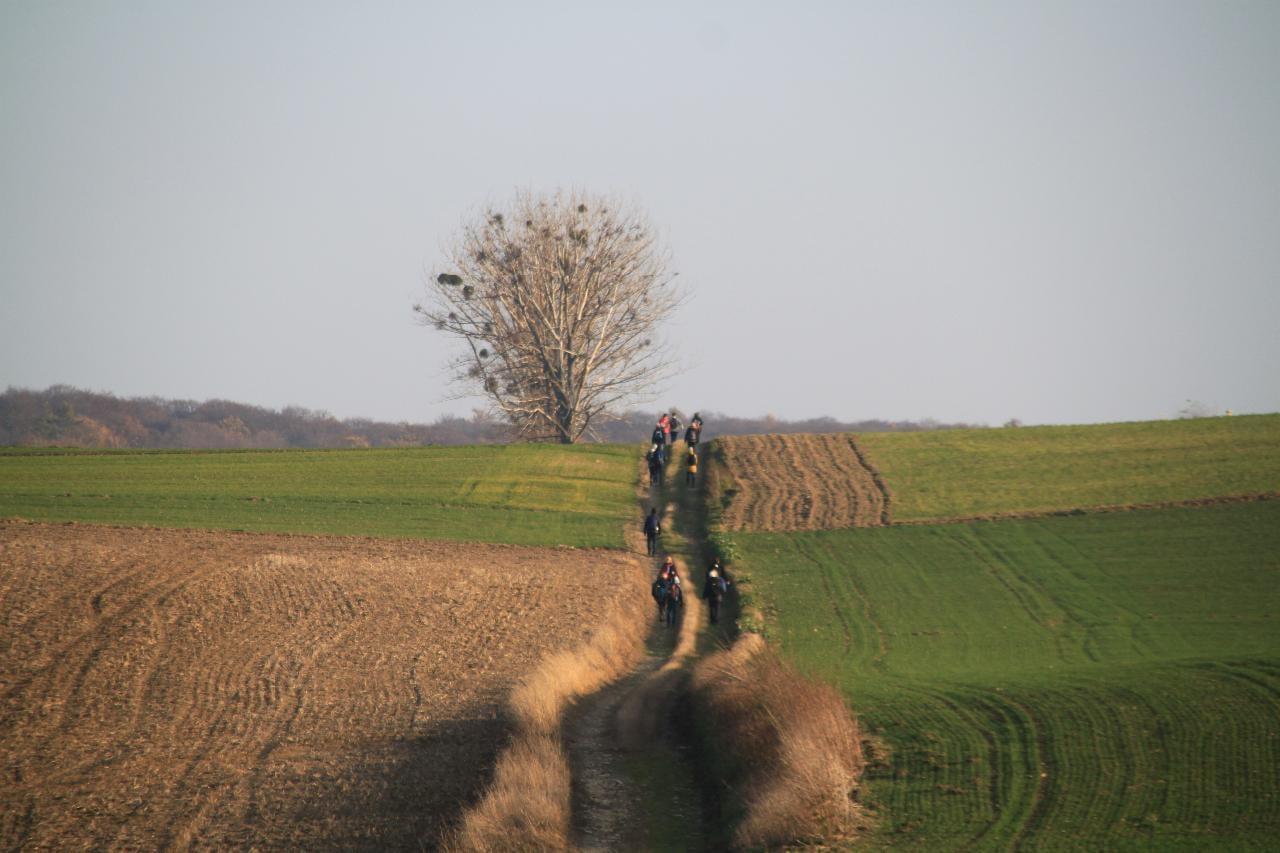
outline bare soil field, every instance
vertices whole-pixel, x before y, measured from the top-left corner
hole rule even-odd
[[[851,434],[816,435],[775,435],[726,437],[718,439],[734,492],[722,518],[726,530],[787,531],[879,526],[889,523],[889,494],[876,471],[865,460]]]
[[[481,790],[508,732],[504,701],[511,688],[547,651],[571,648],[582,641],[614,603],[648,575],[638,559],[617,552],[364,539],[115,528],[0,521],[0,846],[7,848],[428,848]]]

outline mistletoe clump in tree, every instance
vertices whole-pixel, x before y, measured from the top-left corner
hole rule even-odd
[[[491,211],[465,226],[447,252],[449,270],[428,281],[429,302],[414,307],[427,324],[463,339],[464,351],[451,365],[468,391],[485,395],[524,439],[573,443],[622,405],[653,396],[657,381],[667,374],[655,331],[680,302],[652,229],[636,210],[575,194],[556,194],[545,198],[523,193],[504,211]]]

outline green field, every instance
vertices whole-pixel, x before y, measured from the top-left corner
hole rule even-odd
[[[877,845],[936,849],[1028,847],[1070,849],[1275,849],[1280,833],[1280,500],[1236,505],[931,526],[736,536],[743,562],[771,612],[770,623],[784,653],[807,671],[841,686],[866,729],[884,741],[891,756],[869,767],[864,794],[880,816],[873,840]]]
[[[313,451],[56,451],[13,448],[0,450],[0,517],[20,517],[34,520],[412,538],[587,547],[623,547],[623,527],[635,513],[636,452],[632,447],[521,445]]]
[[[1175,502],[1201,498],[1280,491],[1280,415],[1254,415],[1205,419],[1095,425],[953,430],[909,433],[866,433],[858,438],[893,490],[893,517],[895,521],[972,517],[1007,512],[1036,512],[1095,506]]]

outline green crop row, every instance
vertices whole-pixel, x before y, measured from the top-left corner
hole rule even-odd
[[[859,442],[893,489],[893,518],[897,521],[946,519],[1016,512],[1045,512],[1097,506],[1164,503],[1280,491],[1280,415],[1256,415],[1189,420],[1093,425],[954,430],[907,433],[870,433],[859,436]]]
[[[1267,849],[1280,837],[1280,500],[1240,504],[1010,521],[784,534],[736,534],[735,541],[770,612],[770,633],[800,669],[840,686],[874,741],[864,796],[879,817],[872,843],[921,849],[1125,849]]]
[[[634,513],[634,448],[617,446],[506,445],[399,449],[303,451],[38,451],[11,449],[0,453],[0,517],[21,517],[34,520],[413,538],[588,547],[623,547],[622,529]]]

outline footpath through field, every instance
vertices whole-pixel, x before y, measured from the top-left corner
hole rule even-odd
[[[663,507],[660,546],[652,565],[655,578],[666,555],[674,557],[682,582],[685,602],[677,628],[667,628],[657,617],[650,623],[646,658],[631,674],[579,702],[566,718],[565,739],[573,775],[573,841],[581,850],[658,849],[704,850],[718,847],[708,823],[706,799],[698,786],[687,745],[687,710],[679,706],[683,683],[698,653],[716,644],[720,632],[708,625],[700,593],[702,579],[699,493],[673,474],[682,455],[673,452],[663,487],[650,487],[645,498],[644,513],[652,506]]]

